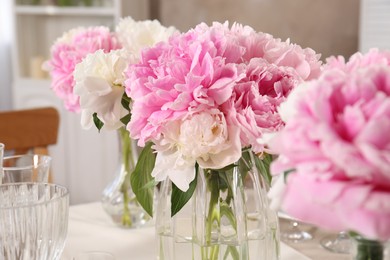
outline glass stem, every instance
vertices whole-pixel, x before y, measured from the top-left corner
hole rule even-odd
[[[355,258],[355,260],[383,260],[384,258],[383,252],[384,250],[382,243],[377,241],[364,239],[359,239],[357,242],[357,254]]]

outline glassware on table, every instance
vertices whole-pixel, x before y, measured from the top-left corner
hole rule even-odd
[[[115,260],[115,258],[111,253],[100,251],[87,251],[89,252],[84,252],[80,254],[73,258],[73,260]]]
[[[279,212],[279,216],[282,218],[286,219],[288,222],[288,229],[284,229],[280,232],[282,240],[294,242],[297,242],[309,240],[313,238],[313,235],[307,231],[301,229],[300,225],[300,221],[294,218],[283,212]]]
[[[330,251],[335,253],[344,254],[350,254],[352,250],[352,241],[349,236],[347,232],[343,231],[335,235],[330,235],[326,236],[320,240],[320,242],[321,246]]]
[[[51,163],[51,157],[46,155],[30,154],[7,156],[3,158],[3,173],[2,183],[30,182],[48,182],[49,172],[50,167]]]
[[[13,183],[0,185],[0,259],[15,260],[25,259],[44,260],[59,260],[64,247],[67,233],[68,223],[69,195],[68,190],[64,187],[55,184],[41,183]]]
[[[159,189],[155,212],[156,232],[158,236],[158,259],[241,259],[264,259],[271,260],[280,258],[280,241],[279,224],[276,211],[270,208],[267,197],[268,185],[252,151],[248,149],[243,149],[241,158],[236,163],[237,167],[227,167],[218,170],[196,167],[196,186],[188,203],[172,216],[173,196],[177,191],[169,179],[162,182]]]
[[[117,169],[115,172],[115,177],[106,187],[103,192],[101,201],[104,210],[111,218],[113,222],[121,227],[128,228],[138,228],[152,224],[152,218],[145,212],[140,204],[139,204],[131,186],[130,179],[131,174],[135,168],[138,158],[139,153],[136,141],[130,138],[127,130],[123,127],[118,130],[120,153],[119,151],[120,156]]]

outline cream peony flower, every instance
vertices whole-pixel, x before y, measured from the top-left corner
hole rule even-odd
[[[239,131],[237,127],[227,125],[224,115],[220,111],[219,113],[213,112],[209,113],[204,112],[193,116],[188,120],[184,121],[181,126],[180,131],[179,141],[181,145],[180,150],[185,157],[191,158],[195,158],[200,166],[203,168],[219,169],[235,162],[241,157],[241,145],[239,135]]]
[[[177,31],[174,27],[165,27],[161,25],[159,21],[155,20],[152,21],[148,20],[135,22],[130,16],[125,18],[121,19],[119,23],[116,28],[117,37],[124,48],[131,53],[135,54],[138,58],[141,53],[141,49],[146,47],[150,47],[157,43],[161,41],[167,41],[169,37]]]
[[[179,123],[177,121],[168,125],[164,130],[164,138],[157,142],[155,147],[158,152],[156,163],[157,167],[154,168],[152,175],[158,181],[164,180],[168,177],[178,188],[184,191],[188,189],[190,183],[195,177],[194,165],[196,161],[201,168],[219,169],[236,162],[241,156],[241,145],[238,127],[227,125],[224,115],[218,111],[209,111],[196,114]]]
[[[129,112],[121,105],[121,100],[124,93],[124,82],[125,78],[123,73],[127,66],[128,54],[123,50],[115,50],[105,54],[103,50],[99,50],[94,53],[88,55],[83,61],[76,65],[74,73],[75,82],[74,93],[80,97],[81,117],[81,124],[84,129],[90,128],[93,124],[93,114],[97,113],[98,118],[104,123],[104,128],[111,130],[117,129],[123,125],[119,120]]]

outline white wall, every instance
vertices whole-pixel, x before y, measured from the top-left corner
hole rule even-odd
[[[11,109],[12,105],[11,100],[12,73],[11,68],[11,37],[12,39],[11,30],[11,15],[10,5],[11,1],[8,0],[4,1],[0,1],[0,73],[0,110],[7,110]]]
[[[359,50],[362,52],[367,52],[371,48],[376,47],[374,48],[385,49],[390,50],[390,1],[386,0],[361,0],[360,24],[359,45]]]

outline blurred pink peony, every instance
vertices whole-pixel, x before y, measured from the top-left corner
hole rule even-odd
[[[372,50],[365,55],[355,54],[348,63],[331,58],[320,78],[305,84],[293,91],[285,103],[281,105],[280,112],[287,125],[270,142],[270,148],[280,156],[271,164],[272,174],[279,174],[288,170],[295,169],[288,176],[285,190],[283,194],[282,207],[289,214],[302,220],[337,231],[352,230],[372,239],[390,239],[390,68],[390,53]]]
[[[117,40],[107,27],[99,26],[100,27],[76,28],[64,33],[53,45],[51,49],[51,59],[44,64],[45,68],[49,71],[52,78],[52,88],[56,95],[63,100],[66,109],[73,112],[77,112],[80,110],[79,97],[74,94],[73,90],[75,83],[73,76],[73,72],[77,64],[89,54],[101,49],[105,52],[120,48],[120,46]]]
[[[228,24],[213,23],[211,27],[203,23],[186,33],[172,36],[167,43],[161,43],[143,51],[138,64],[130,65],[127,73],[126,92],[133,101],[132,116],[128,129],[132,138],[139,139],[138,144],[143,147],[148,140],[154,142],[156,150],[161,153],[165,152],[168,165],[158,167],[169,171],[176,166],[183,172],[183,165],[193,168],[195,161],[210,168],[221,168],[237,161],[240,157],[242,147],[252,146],[255,152],[263,152],[263,146],[257,144],[256,140],[265,132],[272,132],[280,129],[283,124],[278,115],[277,108],[293,88],[301,82],[318,76],[320,71],[319,55],[310,49],[303,49],[295,45],[275,39],[269,34],[255,32],[251,27],[234,24],[230,29]],[[188,138],[183,142],[183,131],[176,131],[181,136],[172,137],[172,122],[181,125],[192,125],[188,121],[200,121],[208,118],[204,113],[216,115],[224,120],[214,120],[209,130],[215,134],[212,139],[197,139],[203,146],[197,148]],[[206,132],[191,132],[191,136],[206,136]],[[162,178],[170,174],[159,171],[158,175]],[[172,155],[177,157],[176,164],[172,162]],[[192,181],[189,174],[182,179]],[[216,159],[223,155],[226,160]],[[163,162],[160,154],[158,162]],[[182,182],[181,187],[189,186]],[[183,158],[189,162],[183,164]],[[231,156],[226,157],[226,150]]]

